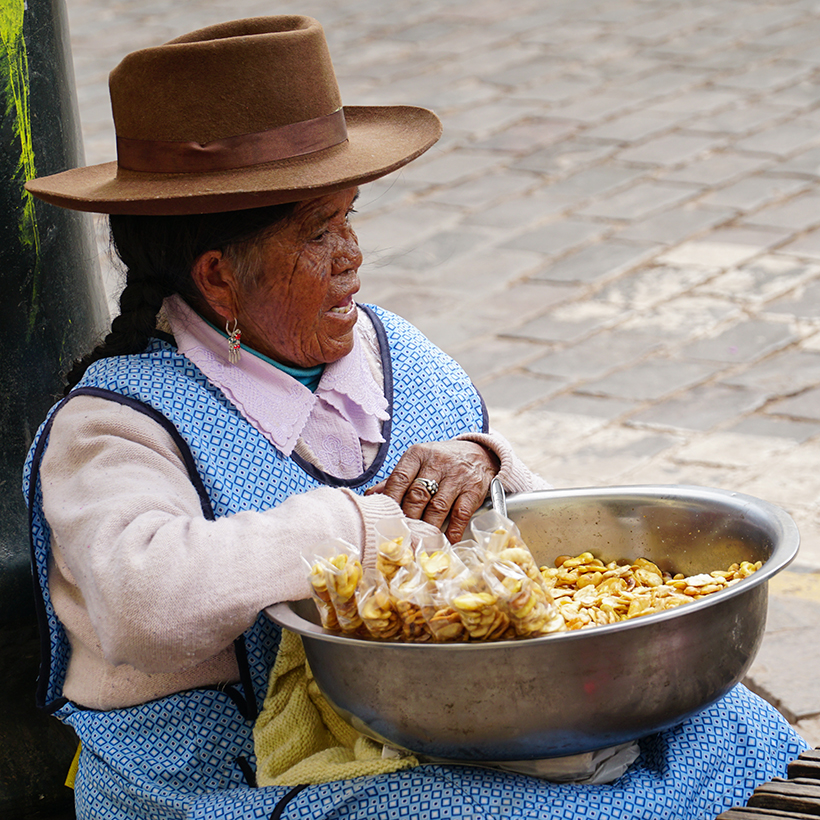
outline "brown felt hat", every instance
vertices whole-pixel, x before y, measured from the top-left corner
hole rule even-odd
[[[131,53],[111,72],[109,85],[116,133],[118,161],[70,170],[31,181],[25,187],[38,198],[68,209],[115,214],[187,214],[237,210],[313,198],[372,181],[405,165],[433,145],[442,132],[437,116],[427,109],[408,106],[343,107],[322,26],[312,18],[300,16],[273,16],[240,20],[204,28],[161,45]]]

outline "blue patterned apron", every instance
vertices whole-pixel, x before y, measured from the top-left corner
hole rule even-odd
[[[27,462],[24,483],[30,505],[33,556],[41,595],[38,606],[45,645],[38,687],[38,704],[74,727],[83,744],[74,790],[78,819],[262,818],[275,817],[346,818],[365,820],[377,818],[592,817],[700,818],[741,802],[758,783],[785,772],[785,765],[805,747],[773,709],[740,687],[717,704],[681,726],[643,742],[641,759],[612,786],[563,786],[475,767],[424,766],[404,772],[294,789],[280,787],[254,788],[252,726],[262,702],[279,642],[279,628],[263,616],[235,644],[242,681],[236,685],[184,692],[130,708],[101,712],[80,707],[61,696],[69,649],[65,633],[51,606],[47,581],[50,534],[43,516],[38,471],[54,414],[72,395],[95,395],[123,403],[157,420],[177,442],[207,518],[274,507],[292,494],[325,485],[344,486],[360,492],[385,478],[408,446],[419,441],[449,439],[461,433],[487,429],[486,411],[477,392],[461,369],[409,324],[384,310],[365,306],[379,334],[391,420],[382,429],[386,440],[373,464],[357,479],[341,480],[319,471],[296,456],[284,458],[168,340],[155,339],[141,355],[105,359],[94,364],[68,399],[56,406],[38,433]]]

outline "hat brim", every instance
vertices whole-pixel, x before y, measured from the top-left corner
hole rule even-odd
[[[344,107],[349,140],[328,149],[284,160],[234,169],[204,173],[156,174],[119,169],[116,162],[78,168],[30,181],[24,187],[38,198],[66,209],[112,214],[175,215],[239,210],[313,198],[372,181],[388,174],[407,164],[431,147],[441,135],[441,123],[434,113],[424,108],[408,106],[381,106],[377,107]]]

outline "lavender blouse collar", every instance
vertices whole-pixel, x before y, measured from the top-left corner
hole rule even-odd
[[[317,410],[325,421],[323,426],[338,424],[342,427],[351,427],[361,442],[382,443],[381,422],[388,418],[387,403],[382,386],[377,384],[368,363],[357,325],[352,351],[341,359],[326,366],[315,393],[290,376],[245,348],[238,364],[229,364],[227,340],[200,317],[178,295],[165,299],[163,307],[179,351],[231,400],[249,422],[286,456],[290,456],[312,413]],[[360,311],[359,322],[364,318]]]

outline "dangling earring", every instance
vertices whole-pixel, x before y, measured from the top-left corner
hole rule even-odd
[[[226,322],[225,330],[228,335],[228,359],[230,364],[235,364],[240,361],[241,353],[241,347],[240,342],[241,336],[241,332],[238,328],[238,320],[234,317],[233,329],[230,328],[230,321]]]

